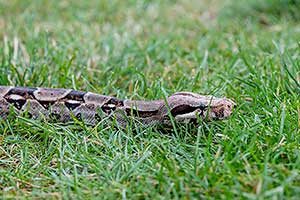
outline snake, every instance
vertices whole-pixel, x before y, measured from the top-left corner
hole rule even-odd
[[[220,98],[210,95],[202,95],[191,92],[178,92],[159,100],[138,100],[122,99],[111,96],[102,95],[97,93],[80,91],[71,89],[55,88],[26,87],[0,86],[0,120],[6,120],[12,115],[16,114],[17,116],[22,115],[29,118],[35,119],[42,118],[47,120],[65,123],[76,119],[84,121],[85,123],[94,125],[104,120],[113,121],[122,127],[127,127],[130,123],[135,122],[145,126],[158,125],[169,126],[173,123],[198,123],[201,121],[224,120],[231,116],[236,103],[231,99],[224,97]]]

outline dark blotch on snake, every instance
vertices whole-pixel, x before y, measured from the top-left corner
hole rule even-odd
[[[5,96],[10,96],[8,95],[15,94],[21,96],[27,99],[28,98],[35,99],[34,94],[33,94],[35,90],[37,90],[36,88],[20,87],[13,87],[15,88],[11,88]]]
[[[72,90],[71,92],[67,94],[65,98],[67,99],[79,101],[84,102],[84,95],[87,93],[85,92],[80,91]]]
[[[16,107],[19,111],[21,109],[26,102],[26,100],[24,99],[16,99],[18,100],[7,98],[6,101],[9,102],[9,103],[14,105],[14,107]]]
[[[64,102],[66,106],[69,110],[73,110],[80,106],[82,104],[79,102],[71,102],[67,101],[65,102]]]
[[[115,111],[117,107],[125,106],[124,105],[124,104],[123,100],[122,100],[115,98],[111,98],[110,100],[103,105],[102,104],[101,108],[104,113],[110,114],[113,111]],[[114,106],[111,106],[112,105]]]

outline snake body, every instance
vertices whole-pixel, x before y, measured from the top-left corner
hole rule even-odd
[[[178,92],[162,100],[142,101],[144,100],[125,100],[109,96],[102,95],[90,92],[86,92],[69,89],[38,88],[22,87],[0,86],[0,118],[5,119],[13,112],[19,115],[23,114],[34,119],[41,117],[49,120],[54,119],[59,122],[66,122],[74,120],[74,118],[81,119],[89,124],[94,124],[104,119],[115,120],[120,126],[125,127],[131,120],[136,121],[145,126],[158,124],[165,125],[171,125],[171,118],[181,123],[185,123],[196,122],[200,119],[207,120],[220,120],[228,118],[231,114],[235,103],[231,100],[227,98],[219,98],[211,96],[205,96],[190,92]]]

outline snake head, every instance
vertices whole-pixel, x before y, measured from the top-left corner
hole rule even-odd
[[[187,92],[179,92],[172,95],[167,99],[171,114],[177,121],[182,122],[197,121],[197,118],[201,117],[204,120],[220,120],[228,118],[232,113],[233,109],[237,104],[231,100],[227,98],[219,98],[212,96],[203,96],[195,93]]]

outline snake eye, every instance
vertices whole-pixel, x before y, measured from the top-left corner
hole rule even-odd
[[[207,106],[205,104],[201,103],[200,102],[199,109],[203,111],[203,109],[204,111]]]

